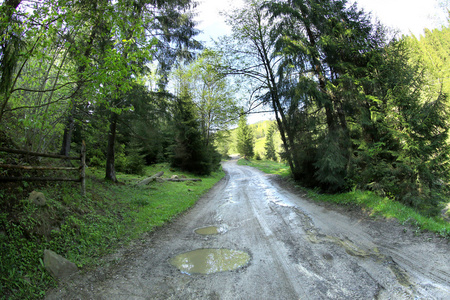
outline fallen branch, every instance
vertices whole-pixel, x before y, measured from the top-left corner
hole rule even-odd
[[[155,180],[157,179],[155,178],[161,177],[164,173],[165,172],[161,171],[157,173],[152,176],[145,179],[137,183],[136,185],[139,186],[145,185]]]
[[[202,181],[202,179],[194,178],[171,178],[167,179],[163,179],[166,181],[176,182],[193,181]]]

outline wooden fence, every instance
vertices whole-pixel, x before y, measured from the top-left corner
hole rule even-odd
[[[0,152],[4,152],[16,154],[20,154],[32,156],[44,157],[60,159],[67,160],[76,160],[80,161],[80,167],[63,167],[41,166],[28,166],[5,164],[0,164],[0,168],[7,169],[34,170],[53,170],[70,171],[79,170],[80,176],[77,178],[33,177],[28,177],[24,176],[20,177],[16,177],[0,176],[0,182],[13,181],[66,181],[81,182],[81,192],[84,197],[85,193],[85,188],[86,146],[84,140],[82,144],[80,156],[72,157],[61,155],[55,154],[51,154],[39,153],[22,150],[9,149],[0,147]]]

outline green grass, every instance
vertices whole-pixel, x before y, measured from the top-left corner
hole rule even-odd
[[[416,233],[418,233],[423,230],[433,232],[443,237],[450,238],[450,223],[441,217],[427,217],[421,214],[412,208],[401,203],[385,197],[381,197],[370,191],[366,191],[354,190],[350,192],[338,194],[322,194],[312,190],[301,188],[306,191],[309,198],[315,201],[327,202],[342,205],[356,205],[361,208],[367,210],[371,216],[377,217],[394,218],[398,220],[401,224],[407,224],[412,225]],[[265,173],[276,174],[286,177],[290,175],[288,166],[276,162],[268,161],[248,160],[240,159],[237,164],[244,165],[248,165],[257,168]]]
[[[254,167],[266,173],[279,175],[283,177],[287,177],[290,176],[290,171],[289,166],[283,163],[276,162],[267,160],[260,160],[248,159],[250,160],[245,159],[241,159],[237,161],[239,165],[245,165],[249,166]]]
[[[133,175],[117,174],[120,184],[103,181],[104,174],[102,170],[88,169],[87,197],[80,196],[80,189],[78,184],[61,183],[36,189],[46,194],[47,206],[37,207],[26,200],[19,200],[11,211],[0,213],[0,299],[31,299],[42,298],[49,287],[56,286],[57,282],[44,269],[42,260],[44,249],[50,249],[72,261],[83,270],[88,270],[102,263],[101,258],[158,227],[170,221],[196,203],[200,197],[225,175],[221,170],[207,177],[200,177],[202,182],[153,182],[145,186],[138,187],[134,184],[144,178]],[[174,174],[195,177],[189,174],[171,170],[165,163],[146,168],[146,175],[150,176],[162,170],[166,178]]]

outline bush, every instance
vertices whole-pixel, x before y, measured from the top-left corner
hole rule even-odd
[[[125,153],[121,153],[116,156],[116,162],[115,166],[117,171],[122,172],[128,174],[132,174],[143,175],[144,173],[145,161],[144,156],[133,150],[126,155]]]

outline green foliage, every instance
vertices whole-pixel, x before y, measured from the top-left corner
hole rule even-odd
[[[347,153],[343,151],[340,141],[339,134],[335,133],[336,134],[327,136],[319,145],[317,152],[317,156],[315,164],[316,170],[315,176],[320,183],[324,190],[334,192],[340,190],[345,184],[345,174],[347,163],[346,155]]]
[[[122,151],[116,151],[116,167],[117,171],[122,172],[128,174],[132,174],[143,175],[145,166],[145,162],[144,155],[140,153],[144,150],[135,142],[133,142],[126,148],[124,146],[123,144],[118,147],[125,148],[120,150]]]
[[[275,161],[276,159],[276,153],[274,141],[274,136],[273,138],[274,132],[274,127],[272,126],[270,126],[267,131],[266,137],[266,141],[264,147],[265,153],[265,157],[266,159]]]
[[[197,59],[188,65],[181,65],[173,73],[173,77],[179,89],[187,87],[194,103],[196,104],[201,129],[204,140],[208,144],[213,142],[213,132],[219,130],[226,130],[229,126],[233,125],[233,118],[238,112],[236,94],[239,88],[239,83],[231,82],[229,77],[221,72],[224,67],[224,60],[221,53],[208,49],[204,49]]]
[[[239,120],[238,127],[236,135],[237,140],[236,143],[236,148],[240,155],[250,158],[254,156],[254,146],[253,131],[247,123],[246,115],[241,111],[240,119]]]
[[[190,172],[203,175],[208,174],[218,169],[221,158],[220,154],[214,149],[212,145],[206,143],[201,133],[196,108],[186,87],[184,87],[177,102],[177,106],[175,118],[176,141],[171,159],[172,166],[177,167]]]
[[[233,143],[231,131],[220,131],[215,134],[215,145],[217,149],[217,151],[221,154],[223,158],[228,158],[232,147],[232,143]]]

